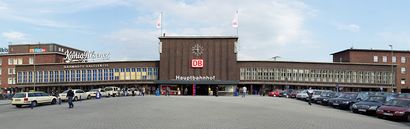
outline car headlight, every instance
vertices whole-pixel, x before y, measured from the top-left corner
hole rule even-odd
[[[357,105],[355,104],[352,105],[353,108],[357,108]]]
[[[377,109],[377,112],[383,112],[383,110],[381,109]]]
[[[323,99],[323,101],[328,101],[328,99]]]
[[[342,101],[342,103],[347,104],[350,102],[348,101]]]
[[[372,106],[368,109],[371,110],[375,110],[379,107],[377,106]]]
[[[394,113],[399,114],[404,114],[406,112],[401,111],[397,111]]]

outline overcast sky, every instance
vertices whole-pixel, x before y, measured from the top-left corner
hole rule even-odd
[[[387,0],[311,0],[305,1],[291,0],[166,0],[20,0],[0,0],[0,47],[6,47],[10,43],[16,44],[21,43],[56,43],[84,50],[92,50],[103,53],[109,51],[112,55],[111,60],[159,60],[158,45],[160,32],[155,25],[160,13],[163,12],[163,31],[168,35],[236,35],[236,31],[232,26],[232,20],[237,9],[239,13],[239,40],[240,44],[238,56],[240,60],[254,59],[267,60],[275,56],[281,56],[278,60],[297,61],[308,61],[331,62],[331,53],[353,47],[364,49],[390,49],[388,45],[392,44],[397,50],[410,50],[410,44],[410,1],[404,0],[397,0],[393,1]]]

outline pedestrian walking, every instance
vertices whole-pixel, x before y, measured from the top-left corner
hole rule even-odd
[[[185,88],[184,93],[184,95],[188,95],[188,90],[189,89]]]
[[[74,93],[71,88],[70,88],[68,92],[67,91],[67,96],[68,100],[69,108],[73,108],[74,106],[73,102],[71,101],[73,101]]]
[[[308,104],[311,105],[312,95],[313,97],[313,91],[311,87],[307,90],[308,98]]]
[[[219,88],[220,87],[216,86],[215,91],[215,96],[218,97]]]
[[[170,96],[170,89],[168,85],[166,88],[166,96]]]
[[[142,90],[142,96],[146,95],[145,94],[145,87],[143,87]]]
[[[245,87],[244,85],[243,90],[242,98],[245,98],[247,90],[246,85]]]

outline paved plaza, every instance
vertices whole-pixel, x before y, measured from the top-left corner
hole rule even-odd
[[[169,97],[163,96],[149,96],[139,97],[128,97],[106,98],[99,100],[88,100],[75,102],[75,109],[68,109],[67,102],[60,105],[50,105],[37,107],[32,110],[29,108],[23,108],[19,109],[9,105],[0,105],[0,129],[134,129],[138,128],[143,129],[239,129],[243,128],[252,129],[266,129],[270,128],[283,129],[410,129],[409,123],[405,122],[396,122],[358,114],[354,114],[347,111],[340,110],[318,105],[308,106],[306,102],[291,99],[253,96],[249,96],[245,98],[235,97],[185,96],[173,96]]]

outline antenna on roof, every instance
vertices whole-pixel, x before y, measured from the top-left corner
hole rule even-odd
[[[354,49],[354,42],[351,42],[351,48],[349,49]]]

